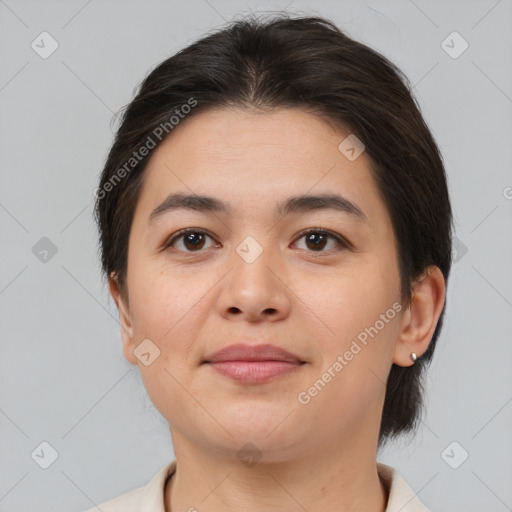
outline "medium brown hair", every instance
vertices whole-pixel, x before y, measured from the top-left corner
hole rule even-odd
[[[151,150],[143,156],[141,147],[154,147],[172,133],[173,126],[210,108],[239,107],[267,111],[282,107],[297,107],[320,116],[326,121],[346,133],[353,133],[365,144],[365,152],[371,163],[371,172],[393,224],[399,263],[402,303],[406,308],[410,303],[413,284],[431,264],[439,267],[447,283],[452,261],[452,215],[445,172],[439,149],[421,114],[407,77],[381,54],[348,36],[331,22],[321,17],[295,17],[281,13],[266,21],[251,15],[210,33],[161,63],[146,76],[134,98],[124,109],[120,125],[105,164],[96,194],[95,217],[98,227],[103,278],[116,276],[125,300],[129,298],[126,284],[128,241],[133,217]],[[389,439],[417,429],[423,406],[423,374],[432,357],[442,327],[446,301],[428,349],[413,366],[403,367],[393,364],[386,385],[386,392],[379,435],[379,448]]]

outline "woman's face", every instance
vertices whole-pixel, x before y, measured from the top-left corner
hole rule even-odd
[[[269,460],[283,460],[294,455],[312,453],[327,442],[340,443],[358,436],[376,443],[387,378],[392,362],[409,367],[408,352],[397,343],[404,311],[400,303],[398,262],[391,220],[369,171],[367,155],[350,150],[350,139],[340,146],[348,134],[334,131],[318,117],[294,108],[259,115],[245,110],[212,110],[184,121],[154,152],[147,167],[130,234],[127,279],[129,305],[121,302],[122,333],[125,358],[138,366],[149,396],[170,425],[171,433],[214,452],[234,454],[249,442]],[[285,366],[292,370],[260,382],[238,381],[216,370],[222,366],[204,362],[213,352],[235,343],[254,345],[271,344],[293,353],[303,364]],[[172,194],[208,196],[226,208],[168,208],[151,215]],[[289,200],[322,195],[338,196],[358,208],[362,216],[329,202]],[[186,227],[197,233],[171,238]]]

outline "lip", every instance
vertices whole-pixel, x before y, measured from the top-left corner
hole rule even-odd
[[[232,361],[245,361],[249,362],[260,361],[282,361],[292,363],[300,363],[304,362],[297,356],[286,350],[271,344],[264,344],[252,345],[239,343],[227,346],[215,352],[206,358],[204,362],[213,363]]]
[[[239,343],[225,347],[209,356],[203,362],[209,365],[224,376],[241,383],[254,384],[262,383],[276,377],[284,375],[297,370],[305,363],[299,357],[284,349],[270,344],[250,345]]]

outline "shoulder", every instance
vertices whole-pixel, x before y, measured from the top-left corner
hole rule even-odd
[[[83,512],[164,512],[164,491],[167,478],[174,473],[177,461],[173,460],[157,472],[146,485],[140,487],[108,500],[89,509]]]
[[[101,512],[137,512],[139,508],[140,498],[144,491],[144,487],[140,487],[138,488],[111,499],[83,512],[97,512],[101,509]]]
[[[397,470],[390,466],[377,461],[377,469],[379,476],[386,486],[389,494],[387,507],[385,512],[431,512],[419,499],[417,495],[402,477]]]

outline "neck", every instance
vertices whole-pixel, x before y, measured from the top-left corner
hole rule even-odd
[[[363,444],[364,436],[336,446],[313,450],[306,449],[298,456],[274,462],[263,462],[263,459],[251,466],[242,463],[233,452],[229,457],[201,449],[174,430],[172,435],[177,461],[176,471],[166,485],[165,500],[166,512],[191,511],[206,509],[212,512],[259,512],[263,509],[270,512],[286,510],[306,510],[310,512],[385,512],[388,498],[388,489],[378,476],[376,461],[376,443],[368,448],[368,436]]]

